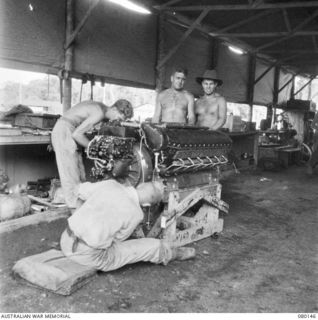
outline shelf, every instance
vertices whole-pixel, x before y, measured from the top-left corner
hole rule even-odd
[[[0,136],[0,145],[26,145],[31,144],[29,145],[36,144],[50,144],[51,142],[51,136],[49,135],[19,135],[17,136]]]

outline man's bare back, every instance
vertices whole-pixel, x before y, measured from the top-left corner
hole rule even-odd
[[[100,119],[100,121],[103,120],[107,106],[102,103],[94,101],[84,101],[77,104],[66,112],[63,116],[63,117],[68,119],[73,123],[75,127],[79,126],[82,122],[88,118],[93,115],[95,117]]]
[[[123,99],[119,99],[113,106],[109,107],[100,102],[92,101],[84,101],[79,103],[70,109],[65,113],[63,117],[69,120],[74,126],[76,128],[72,134],[73,139],[80,145],[86,148],[88,146],[89,140],[84,134],[93,128],[96,124],[105,119],[108,120],[125,120],[125,115],[124,111],[120,111],[121,109],[120,103],[123,102],[127,103],[126,109],[131,109],[131,116],[133,115],[132,108],[131,104],[127,101]]]

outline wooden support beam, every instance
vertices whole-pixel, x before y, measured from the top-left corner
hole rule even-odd
[[[160,6],[154,6],[155,9],[159,10],[163,10],[165,8],[175,4],[184,0],[171,0],[166,3]]]
[[[260,76],[259,75],[257,79],[255,79],[254,84],[254,85],[258,83],[274,66],[275,68],[276,63],[272,65],[270,65]]]
[[[291,32],[280,31],[282,32],[266,32],[246,33],[233,33],[215,32],[211,32],[212,37],[213,36],[230,37],[234,36],[240,38],[260,38],[273,37],[290,36]],[[293,37],[298,36],[314,36],[318,35],[318,31],[314,30],[312,31],[301,31],[293,33]]]
[[[212,33],[220,30],[210,25],[208,28],[206,25],[200,24],[202,25],[198,25],[194,28],[205,34],[214,38],[218,38],[222,41],[226,43],[230,43],[258,56],[259,54],[257,50],[251,46],[244,42],[234,37],[228,38],[230,37],[213,36]],[[165,12],[165,15],[169,18],[168,22],[180,25],[186,28],[189,28],[193,24],[193,20],[179,13]],[[306,50],[300,49],[294,49],[296,50],[291,50],[285,53],[288,54],[292,52],[294,53],[303,52],[309,52]],[[269,54],[274,53],[280,53],[282,50],[267,50],[261,53]],[[259,58],[267,62],[273,63],[273,59],[267,58],[263,56],[265,55],[260,55]]]
[[[287,51],[288,50],[278,50],[274,49],[272,50],[267,50],[261,51],[265,54],[274,54],[281,53],[283,55],[287,55],[291,53],[300,54],[312,53],[316,53],[316,51],[315,50],[299,49],[291,49]]]
[[[181,14],[175,13],[177,14],[173,14],[169,12],[165,12],[165,14],[173,19],[174,20],[170,23],[175,23],[181,25],[182,25],[187,28],[188,28],[192,25],[193,21],[193,20],[188,18],[185,16]],[[231,43],[235,46],[237,46],[247,51],[254,51],[254,48],[250,46],[246,43],[240,40],[233,37],[230,39],[226,37],[217,37],[219,38],[225,42],[230,43]],[[211,32],[217,31],[218,29],[210,25],[209,26],[209,27],[202,25],[198,25],[197,24],[196,29],[205,34],[214,38],[216,37],[211,35]],[[177,22],[172,22],[175,21]]]
[[[276,9],[300,8],[318,7],[318,1],[306,1],[308,2],[300,1],[295,2],[273,3],[262,3],[256,6],[252,6],[248,4],[226,5],[227,4],[221,5],[196,5],[188,6],[166,7],[162,10],[169,11],[201,11],[206,9],[216,11],[225,11],[248,10],[253,10]]]
[[[192,24],[189,28],[183,35],[179,41],[168,53],[159,63],[157,66],[157,69],[160,69],[174,54],[178,49],[185,41],[190,35],[194,30],[201,22],[206,16],[210,10],[206,9],[208,10],[204,10],[199,16]]]
[[[285,62],[289,60],[291,60],[304,54],[297,53],[290,56],[287,56],[279,60],[279,62]]]
[[[294,97],[306,87],[312,82],[315,78],[313,75],[308,82],[300,88],[297,92],[293,93],[293,95]]]
[[[246,19],[230,25],[221,29],[216,31],[218,35],[224,33],[229,30],[245,25],[255,20],[257,20],[263,17],[273,13],[273,11],[267,10],[269,11],[264,11],[257,14],[254,14],[250,17]]]
[[[280,66],[275,66],[274,78],[273,95],[273,104],[275,108],[276,108],[278,101],[278,94],[279,86],[280,70]]]
[[[294,99],[295,84],[295,79],[296,75],[293,75],[292,80],[292,85],[290,93],[290,99]]]
[[[253,1],[252,6],[258,6],[264,3],[262,2],[265,0],[254,0],[254,3]]]
[[[278,89],[278,93],[279,93],[285,88],[293,81],[295,76],[292,76],[291,79],[286,82],[282,87]]]
[[[318,10],[316,10],[313,14],[306,19],[296,27],[294,28],[290,34],[279,39],[277,39],[273,41],[256,48],[257,51],[262,50],[269,47],[273,46],[273,45],[284,41],[292,37],[294,37],[296,32],[302,28],[311,21],[318,15]],[[318,0],[317,3],[318,5]]]
[[[88,10],[78,25],[72,33],[70,34],[64,47],[66,49],[73,43],[85,24],[92,12],[100,2],[102,0],[94,0],[96,1],[92,3],[91,2]]]
[[[158,43],[157,44],[157,66],[164,57],[165,55],[165,37],[164,33],[165,33],[164,29],[165,21],[165,15],[161,13],[160,12],[157,27],[158,27],[157,34]],[[163,90],[165,77],[165,70],[164,66],[160,67],[162,68],[156,69],[156,88],[157,92],[161,92]]]
[[[283,16],[288,33],[289,32],[293,31],[292,30],[288,15],[287,11],[286,9],[282,9],[283,15]]]
[[[248,121],[250,122],[252,121],[253,113],[254,92],[254,85],[256,66],[256,55],[254,54],[250,54],[249,66],[249,70],[248,75],[249,75],[248,80],[248,90],[247,95],[248,93],[247,101],[248,99],[249,108]]]
[[[13,231],[30,225],[34,225],[45,222],[49,222],[60,219],[64,219],[68,218],[71,214],[71,213],[68,208],[61,208],[59,209],[49,210],[42,212],[36,213],[18,218],[6,221],[0,222],[0,234],[1,234]]]
[[[73,50],[74,52],[73,46],[69,45],[65,50],[65,72],[62,73],[61,78],[62,83],[61,83],[63,90],[61,93],[62,97],[63,109],[63,114],[71,108],[72,94],[72,81],[70,75],[72,70],[73,62]],[[65,38],[67,42],[71,35],[73,31],[75,14],[75,10],[74,8],[75,4],[75,0],[67,0],[66,7],[66,33]]]

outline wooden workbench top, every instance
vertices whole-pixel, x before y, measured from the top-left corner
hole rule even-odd
[[[23,135],[11,136],[7,135],[9,136],[0,136],[0,145],[13,145],[42,144],[47,144],[51,143],[51,136],[49,135]]]

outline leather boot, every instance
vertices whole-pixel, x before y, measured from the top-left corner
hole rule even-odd
[[[180,247],[176,248],[172,248],[172,259],[170,260],[186,260],[194,258],[196,254],[196,250],[194,248],[186,247]]]

